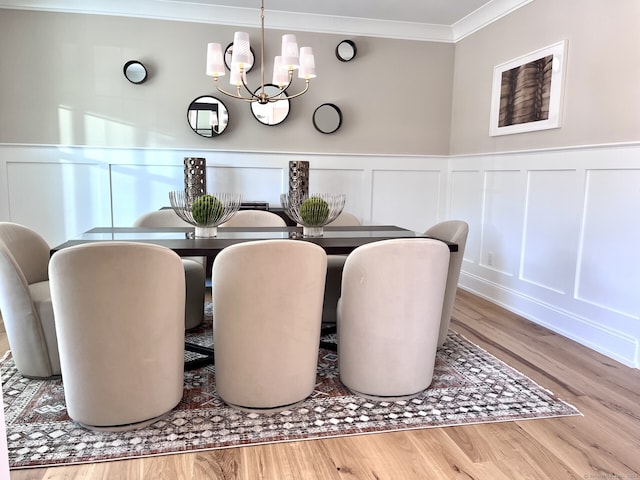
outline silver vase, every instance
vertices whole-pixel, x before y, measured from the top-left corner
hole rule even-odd
[[[297,201],[298,205],[303,199],[308,197],[309,193],[309,161],[289,161],[289,198],[292,203]]]
[[[185,197],[190,201],[206,193],[206,159],[197,157],[184,157],[184,185]]]

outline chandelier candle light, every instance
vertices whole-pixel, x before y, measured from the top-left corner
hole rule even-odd
[[[245,101],[265,104],[284,99],[282,95],[289,87],[293,79],[294,70],[298,70],[298,77],[305,80],[305,88],[300,92],[293,94],[286,94],[289,99],[297,97],[307,92],[311,79],[316,77],[314,56],[311,47],[303,47],[298,50],[297,41],[295,35],[289,34],[283,35],[282,40],[281,55],[275,57],[272,83],[278,87],[278,92],[268,96],[265,90],[264,71],[264,0],[261,0],[261,86],[259,90],[253,91],[246,85],[246,69],[251,66],[251,56],[249,34],[244,32],[235,32],[232,50],[230,84],[236,87],[236,93],[231,93],[224,90],[218,85],[218,79],[226,74],[221,43],[209,43],[207,53],[206,75],[213,76],[217,90],[228,96]],[[242,91],[243,86],[247,93]]]

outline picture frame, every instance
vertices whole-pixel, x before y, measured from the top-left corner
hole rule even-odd
[[[567,42],[563,40],[501,64],[494,67],[491,104],[490,136],[504,135],[556,128],[561,127],[561,109],[565,71]]]

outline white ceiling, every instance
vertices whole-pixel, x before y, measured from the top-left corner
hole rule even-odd
[[[270,28],[354,35],[386,37],[430,41],[454,42],[534,0],[270,0],[265,0],[265,28]],[[260,0],[0,0],[0,8],[10,8],[81,13],[116,15],[259,27],[260,23]]]

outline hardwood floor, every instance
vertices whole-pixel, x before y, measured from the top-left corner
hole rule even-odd
[[[148,479],[159,480],[208,479],[278,480],[335,479],[407,480],[420,479],[479,479],[502,480],[529,479],[640,479],[640,370],[628,368],[467,292],[459,291],[452,328],[578,408],[585,416],[430,429],[258,446],[66,467],[45,468],[11,471],[11,480]],[[6,337],[3,331],[0,335],[0,349],[7,350]]]

